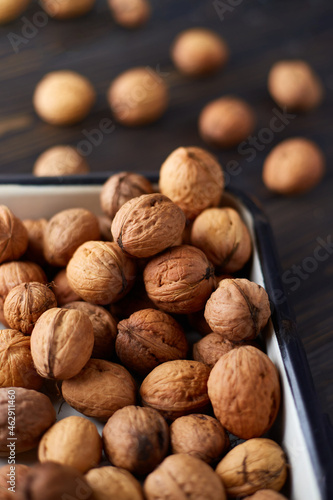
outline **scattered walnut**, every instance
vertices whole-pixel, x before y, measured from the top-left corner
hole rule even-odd
[[[8,23],[14,20],[20,16],[25,10],[28,6],[31,0],[16,0],[14,3],[13,0],[1,0],[0,5],[0,25]]]
[[[0,468],[0,496],[1,500],[7,500],[7,496],[3,499],[2,495],[6,490],[7,492],[9,487],[14,487],[15,491],[20,487],[21,483],[29,471],[31,469],[26,465],[16,463],[12,465],[5,465]],[[13,498],[10,493],[9,499]]]
[[[26,229],[21,220],[16,217],[8,207],[4,205],[0,205],[0,263],[18,259],[25,253],[28,245],[28,234]]]
[[[193,345],[193,359],[201,362],[207,365],[211,368],[215,365],[218,360],[225,354],[239,345],[231,342],[223,338],[220,334],[214,333],[210,333]]]
[[[252,495],[250,496],[245,497],[244,500],[287,500],[287,498],[274,490],[270,489],[260,489]]]
[[[149,18],[151,13],[151,9],[148,0],[107,0],[112,13],[113,17],[117,24],[123,27],[131,29],[139,27],[146,23]]]
[[[52,285],[52,289],[57,301],[58,306],[63,306],[68,303],[81,300],[80,296],[73,291],[68,282],[66,274],[66,269],[63,269],[57,273],[53,280]]]
[[[43,218],[34,220],[32,219],[26,219],[22,221],[27,230],[28,234],[28,246],[23,258],[37,263],[40,265],[44,265],[46,262],[44,256],[43,244],[44,232],[45,228],[47,224],[47,220]]]
[[[139,482],[126,470],[110,466],[106,466],[95,469],[91,469],[86,475],[85,478],[92,489],[94,496],[94,500],[144,500],[142,488]]]
[[[36,176],[58,176],[82,174],[88,173],[90,169],[86,160],[78,152],[76,148],[66,145],[60,145],[48,149],[37,158],[33,168],[33,174]]]

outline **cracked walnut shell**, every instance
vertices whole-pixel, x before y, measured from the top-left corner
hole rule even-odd
[[[4,205],[0,205],[0,263],[7,261],[13,261],[20,258],[26,251],[28,244],[28,232],[21,220],[16,217],[8,207]]]

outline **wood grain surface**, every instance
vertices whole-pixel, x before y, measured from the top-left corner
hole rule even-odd
[[[333,416],[333,247],[328,245],[333,243],[333,165],[333,69],[332,62],[333,40],[333,2],[329,0],[227,0],[219,3],[229,6],[221,19],[216,8],[218,2],[199,0],[152,0],[153,16],[144,28],[132,31],[123,30],[113,22],[105,0],[98,0],[90,15],[63,23],[41,15],[41,8],[36,0],[20,19],[0,29],[0,174],[29,173],[37,156],[48,147],[63,143],[79,146],[105,118],[112,119],[106,100],[106,91],[111,81],[121,72],[133,66],[149,66],[159,71],[170,86],[171,98],[168,111],[158,123],[138,129],[128,129],[116,124],[112,133],[104,134],[98,145],[92,147],[87,158],[93,172],[125,170],[157,172],[162,162],[173,149],[181,145],[196,145],[205,147],[197,132],[197,117],[203,106],[212,99],[230,93],[243,97],[256,108],[258,123],[255,137],[263,139],[253,151],[215,151],[225,168],[233,160],[238,164],[237,173],[229,169],[231,185],[244,190],[260,200],[272,223],[283,270],[283,278],[290,302],[296,313],[299,332],[305,347],[323,411]],[[291,136],[304,136],[315,140],[323,149],[327,158],[327,173],[322,183],[307,195],[285,198],[271,194],[266,190],[261,180],[263,160],[273,146],[283,139]],[[289,118],[283,130],[272,135],[262,130],[268,128],[277,108],[266,90],[267,73],[274,62],[283,58],[305,58],[320,75],[326,88],[326,98],[321,107],[313,112]],[[90,78],[98,93],[97,103],[89,117],[81,124],[68,128],[56,128],[42,122],[33,112],[32,95],[37,83],[46,72],[70,68]],[[215,76],[194,81],[180,76],[171,63],[169,51],[173,39],[181,30],[196,26],[210,27],[220,33],[230,45],[231,56],[228,65]],[[315,249],[324,241],[328,247],[326,260],[315,260]],[[22,39],[14,51],[11,41],[17,40]]]

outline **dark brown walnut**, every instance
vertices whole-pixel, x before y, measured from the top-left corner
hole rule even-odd
[[[102,242],[103,241],[107,241],[112,242],[113,240],[111,232],[111,225],[112,221],[108,216],[104,215],[101,216],[98,216],[98,220],[101,237]]]
[[[127,295],[122,299],[115,303],[110,305],[110,312],[116,317],[121,320],[126,319],[134,313],[141,310],[145,309],[149,309],[156,308],[155,304],[150,300],[147,294],[143,281],[139,275],[133,287]]]
[[[259,285],[246,279],[225,279],[220,282],[218,287],[208,300],[205,309],[205,318],[213,332],[220,334],[222,337],[233,342],[238,342],[253,339],[258,336],[267,323],[270,317],[270,307],[268,295],[264,289]]]
[[[253,346],[242,346],[232,350],[220,358],[212,369],[208,381],[208,393],[215,415],[226,429],[236,436],[245,439],[259,437],[269,430],[275,420],[279,409],[281,396],[280,384],[277,369],[268,356]]]
[[[34,220],[32,219],[26,219],[22,221],[27,230],[28,234],[28,246],[24,256],[25,259],[35,262],[40,265],[44,265],[46,263],[44,255],[43,243],[44,233],[45,228],[47,224],[47,220],[43,218]]]
[[[0,387],[20,387],[37,390],[41,388],[43,380],[37,373],[32,359],[30,347],[30,337],[27,337],[17,330],[8,329],[6,330],[0,330]]]
[[[136,272],[136,266],[133,260],[125,256],[124,254],[116,243],[90,241],[85,243],[78,248],[67,266],[67,277],[70,287],[84,300],[95,304],[104,305],[117,301],[127,294],[134,283]],[[85,270],[84,274],[81,269]]]
[[[172,453],[185,453],[202,460],[210,464],[219,459],[229,446],[229,439],[226,432],[218,421],[214,418],[210,416],[202,414],[194,414],[181,417],[175,420],[170,427],[170,436]]]
[[[112,13],[113,18],[116,23],[125,28],[131,29],[139,27],[146,23],[149,18],[151,13],[151,9],[148,0],[107,0]]]
[[[94,500],[92,490],[86,481],[83,475],[74,468],[56,463],[48,462],[47,463],[37,464],[32,467],[18,490],[17,495],[19,500],[56,500],[75,499]]]
[[[212,368],[221,357],[239,345],[222,338],[220,334],[215,333],[211,333],[206,336],[193,345],[193,359],[201,362],[207,365]]]
[[[94,496],[94,500],[144,500],[142,488],[139,482],[126,470],[111,466],[105,466],[89,470],[85,477],[93,492]]]
[[[115,341],[117,333],[117,321],[107,310],[102,307],[82,301],[68,303],[63,307],[66,309],[73,309],[81,311],[87,314],[93,326],[94,338],[94,345],[92,353],[92,358],[110,359],[114,352]]]
[[[143,274],[145,286],[148,296],[154,303],[159,308],[167,312],[173,313],[186,314],[198,311],[204,307],[207,300],[214,289],[214,268],[205,255],[200,249],[187,245],[183,245],[170,248],[152,259],[147,265]]]
[[[212,208],[204,210],[195,220],[192,227],[191,238],[191,243],[202,250],[213,264],[225,273],[233,273],[241,269],[250,258],[252,251],[251,237],[247,228],[236,210],[229,208]]]
[[[175,360],[161,364],[151,371],[143,381],[140,390],[143,405],[158,410],[166,419],[173,420],[181,416],[193,413],[205,411],[209,404],[209,400],[207,390],[207,381],[209,376],[210,370],[207,366],[199,362],[187,360]]]
[[[177,499],[197,500],[201,499],[210,500],[226,500],[226,496],[224,487],[220,479],[210,466],[198,458],[182,453],[168,456],[152,473],[148,475],[144,483],[144,493],[147,500],[168,500],[172,498]]]
[[[4,205],[0,205],[0,263],[1,263],[18,259],[25,253],[28,245],[28,234],[26,229],[21,220],[16,217],[8,207]]]
[[[103,441],[105,453],[112,464],[116,466],[127,470],[136,475],[144,475],[150,473],[164,458],[168,452],[169,442],[169,429],[167,424],[163,417],[155,410],[151,408],[144,408],[137,406],[127,406],[114,413],[108,421],[103,430]]]
[[[44,254],[47,261],[52,265],[61,267],[66,266],[77,248],[86,241],[99,240],[100,236],[99,226],[97,217],[91,211],[81,208],[74,208],[62,211],[53,216],[49,221],[44,232]]]
[[[10,387],[8,388],[0,388],[0,456],[8,456],[8,438],[10,438],[8,426],[9,410],[9,402],[15,403],[15,438],[16,436],[15,449],[16,453],[20,453],[35,448],[44,432],[56,421],[56,413],[50,400],[47,396],[36,391],[23,388]]]
[[[43,8],[51,18],[61,19],[70,19],[79,17],[88,13],[93,7],[96,1],[97,0],[41,0],[41,5]]]
[[[60,380],[64,380],[73,377],[78,374],[88,361],[92,353],[94,342],[93,326],[88,316],[83,312],[76,310],[69,310],[57,308],[52,308],[43,313],[36,323],[31,335],[31,351],[33,360],[38,373],[45,378]]]
[[[153,309],[144,309],[133,314],[127,319],[121,321],[118,325],[118,334],[116,340],[116,352],[121,361],[128,369],[133,370],[143,376],[147,375],[151,370],[160,364],[169,361],[177,359],[182,359],[186,357],[188,346],[184,331],[177,321],[167,314],[161,311]]]
[[[52,289],[57,301],[58,306],[62,306],[68,303],[81,300],[80,296],[73,291],[68,282],[66,273],[66,269],[63,269],[57,273],[52,282]]]
[[[287,466],[285,454],[280,446],[275,442],[269,439],[260,438],[250,439],[234,447],[221,461],[216,468],[216,472],[221,478],[229,498],[242,497],[255,493],[257,490],[268,489],[279,491],[285,483],[287,475]],[[259,496],[258,498],[267,498]]]
[[[116,241],[125,254],[139,258],[143,258],[150,257],[162,251],[176,242],[181,236],[185,227],[186,220],[183,211],[167,197],[158,193],[152,193],[154,194],[142,195],[127,202],[119,209],[112,222],[111,230],[114,241]]]
[[[244,500],[287,500],[287,498],[283,495],[274,490],[270,489],[261,489],[263,490],[259,490],[252,495],[251,496],[247,496]]]
[[[23,283],[13,288],[8,294],[4,303],[4,314],[6,321],[11,328],[18,330],[27,335],[30,335],[37,320],[46,310],[57,306],[57,302],[55,296],[49,287],[39,282],[32,282],[28,283]]]
[[[136,400],[136,385],[130,373],[121,365],[103,360],[91,359],[79,374],[69,380],[65,380],[62,385],[62,395],[68,404],[78,411],[89,417],[97,418],[102,421],[107,421],[116,411],[125,406],[135,404]]]
[[[219,204],[224,188],[224,178],[221,166],[215,157],[205,150],[197,147],[180,147],[170,154],[161,167],[160,172],[159,186],[161,193],[167,196],[183,210],[187,218],[192,220],[205,209]]]
[[[1,500],[7,500],[7,497],[1,497],[5,492],[9,492],[9,499],[13,498],[9,488],[13,488],[15,492],[20,487],[21,483],[29,471],[31,469],[26,465],[20,464],[16,464],[10,465],[5,465],[0,468],[0,496]]]
[[[150,181],[143,176],[139,174],[128,172],[122,172],[117,174],[112,175],[103,185],[100,197],[101,207],[104,213],[109,217],[113,219],[120,208],[127,202],[132,199],[140,196],[144,194],[152,194],[154,190]]]

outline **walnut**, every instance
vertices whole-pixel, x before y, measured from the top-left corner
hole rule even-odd
[[[120,208],[129,200],[140,196],[144,194],[152,194],[154,190],[149,180],[139,174],[128,172],[120,172],[109,177],[109,178],[104,184],[100,196],[101,207],[104,213],[113,219]]]
[[[244,442],[233,448],[221,461],[216,468],[216,472],[222,480],[227,492],[228,496],[232,498],[250,495],[258,490],[269,488],[278,491],[282,488],[287,476],[287,467],[285,455],[280,446],[275,442],[269,439],[259,438],[255,438]]]
[[[266,292],[260,285],[245,279],[225,279],[220,282],[218,287],[208,300],[205,309],[205,318],[213,332],[220,334],[222,337],[233,342],[238,342],[253,339],[260,333],[267,323],[270,317],[270,306],[268,296]]]
[[[129,318],[132,314],[138,311],[145,309],[152,309],[156,308],[155,304],[150,300],[147,294],[143,281],[139,275],[133,287],[130,291],[124,298],[113,304],[110,304],[110,312],[115,316],[120,319],[125,319]]]
[[[183,211],[167,197],[158,193],[152,193],[154,194],[142,195],[127,202],[119,209],[112,222],[111,231],[114,239],[125,254],[140,258],[150,257],[162,251],[173,244],[182,235],[185,225],[186,220]]]
[[[81,155],[79,153],[76,148],[66,145],[59,145],[48,149],[39,156],[36,161],[33,168],[33,174],[40,177],[51,176],[59,176],[83,174],[88,173],[90,169],[86,159]]]
[[[161,167],[160,174],[159,186],[161,193],[167,196],[183,210],[187,218],[192,220],[204,210],[209,207],[218,205],[222,196],[224,185],[224,179],[222,169],[216,158],[207,151],[196,147],[180,147],[170,154]]]
[[[19,464],[16,463],[12,465],[5,465],[0,468],[0,496],[1,500],[7,500],[7,497],[3,498],[1,495],[5,493],[11,487],[15,489],[15,490],[20,487],[22,481],[23,481],[30,469],[27,465]],[[9,499],[13,498],[10,493]]]
[[[279,377],[275,366],[268,356],[253,346],[242,346],[232,350],[220,358],[212,369],[208,381],[208,393],[215,415],[226,429],[237,437],[247,439],[260,436],[269,430],[276,418],[279,408],[281,395]]]
[[[94,345],[92,353],[92,358],[110,359],[114,352],[115,341],[117,333],[117,322],[111,314],[107,310],[102,307],[85,302],[79,301],[77,302],[70,302],[63,307],[66,309],[75,309],[83,312],[88,315],[93,327],[94,337]]]
[[[36,391],[23,388],[11,387],[7,388],[0,388],[0,456],[6,456],[9,454],[8,443],[10,437],[8,433],[10,403],[14,404],[15,408],[15,434],[16,440],[15,449],[16,453],[20,453],[35,448],[44,432],[56,421],[56,413],[50,400],[47,396]]]
[[[28,234],[26,229],[21,220],[16,217],[8,207],[4,205],[0,205],[0,263],[7,261],[10,261],[18,259],[25,253],[28,245]]]
[[[155,304],[159,308],[167,312],[185,314],[194,312],[203,308],[208,298],[211,294],[214,288],[214,269],[203,252],[199,249],[186,245],[176,247],[172,247],[161,254],[153,258],[147,265],[144,271],[144,281],[147,293],[149,297]]]
[[[69,416],[54,424],[44,435],[39,443],[38,452],[38,458],[40,462],[55,462],[73,467],[83,473],[98,465],[101,459],[102,453],[102,441],[100,436],[94,423],[85,418],[77,416]]]
[[[26,219],[22,221],[27,230],[28,234],[28,246],[23,258],[35,262],[40,265],[44,265],[46,262],[44,255],[43,243],[44,233],[45,228],[47,224],[47,220],[43,218],[34,220],[32,219]]]
[[[39,374],[46,378],[62,380],[73,377],[78,374],[90,358],[93,349],[94,339],[93,328],[89,317],[83,312],[76,310],[69,310],[57,308],[53,308],[44,312],[37,321],[31,335],[31,352],[35,366]]]
[[[112,13],[113,17],[117,24],[125,28],[131,29],[139,27],[146,23],[149,18],[151,13],[151,9],[148,0],[107,0]]]
[[[23,387],[29,389],[40,390],[42,383],[42,379],[36,372],[33,362],[30,349],[30,338],[25,336],[20,331],[9,329],[4,330],[0,330],[0,364],[1,368],[0,373],[0,387]]]
[[[244,500],[287,500],[287,498],[274,490],[270,489],[260,489],[252,495],[250,496],[245,497]]]
[[[225,65],[229,57],[229,51],[226,42],[216,33],[210,30],[201,28],[192,28],[181,32],[176,38],[171,49],[171,56],[174,64],[180,72],[187,76],[196,77],[208,75],[216,72]]]
[[[207,381],[209,376],[210,370],[207,366],[199,362],[187,360],[176,360],[163,363],[151,371],[143,381],[140,390],[143,405],[156,409],[166,418],[173,420],[180,416],[203,411],[209,406],[209,400],[207,392]]]
[[[163,417],[155,410],[151,408],[144,408],[137,406],[126,406],[113,414],[108,421],[103,430],[103,443],[106,454],[112,464],[127,470],[136,475],[143,475],[151,472],[164,458],[168,452],[169,440],[169,428]]]
[[[170,316],[164,312],[152,309],[145,309],[132,314],[129,318],[118,323],[118,334],[116,340],[116,352],[121,361],[128,369],[133,370],[143,376],[145,376],[154,368],[158,365],[164,362],[176,359],[181,359],[186,357],[188,346],[184,331],[180,325]]]
[[[14,2],[11,0],[2,0],[0,4],[0,25],[8,23],[14,20],[20,16],[28,6],[31,0],[17,0]]]
[[[211,333],[206,336],[193,345],[193,359],[201,362],[207,365],[211,368],[215,365],[218,360],[225,354],[239,345],[229,341],[223,338],[220,334],[215,333]]]
[[[52,289],[57,301],[58,306],[63,306],[68,303],[81,300],[80,296],[73,291],[68,282],[66,273],[66,269],[63,269],[57,273],[52,282]]]
[[[222,483],[217,475],[210,466],[198,458],[185,454],[176,454],[167,457],[152,473],[148,475],[144,483],[144,492],[147,500],[168,500],[172,498],[182,498],[190,500],[204,499],[207,500],[226,500],[226,494]]]
[[[104,241],[112,242],[113,238],[111,232],[111,225],[112,221],[108,216],[104,215],[97,217],[99,225],[100,234],[101,236],[101,240]]]
[[[202,414],[193,414],[178,418],[171,424],[170,429],[171,448],[173,453],[185,453],[200,459],[209,464],[219,459],[229,446],[229,439],[226,432],[218,421],[214,418],[210,416]]]
[[[94,500],[144,500],[142,488],[139,482],[126,470],[110,466],[106,466],[95,469],[92,469],[86,474],[85,478],[92,489],[94,496]]]
[[[308,191],[318,184],[321,180],[325,172],[325,158],[320,148],[313,142],[307,139],[299,137],[300,138],[291,138],[283,141],[273,148],[265,160],[263,170],[263,181],[267,188],[278,193],[285,195],[294,195]]]
[[[194,221],[191,233],[191,243],[202,250],[215,267],[217,267],[227,273],[232,273],[241,269],[250,258],[252,251],[251,238],[248,230],[236,210],[229,208],[210,208],[203,211]]]
[[[11,289],[6,298],[4,304],[4,314],[6,321],[11,328],[18,330],[25,334],[30,335],[37,320],[46,310],[57,306],[56,298],[48,286],[38,282],[31,282],[29,283],[23,283]]]
[[[133,285],[135,278],[136,266],[133,260],[125,256],[124,254],[116,243],[90,241],[85,243],[78,248],[74,254],[67,267],[67,277],[70,287],[85,301],[97,304],[103,305],[115,302],[124,296],[130,289]],[[86,270],[82,274],[82,268]]]
[[[134,380],[126,369],[120,365],[103,360],[91,359],[79,374],[69,380],[65,380],[62,385],[62,394],[67,403],[78,411],[89,417],[97,418],[102,421],[106,421],[117,410],[125,406],[135,404],[136,396],[136,386]]]
[[[52,217],[49,221],[44,232],[44,254],[47,261],[54,266],[66,266],[77,248],[86,241],[97,240],[100,238],[99,224],[96,216],[88,210],[80,208],[74,208],[61,211]]]
[[[309,64],[301,60],[283,60],[274,64],[269,73],[268,80],[268,89],[273,99],[282,107],[288,110],[303,111],[307,111],[316,107],[320,104],[323,98],[324,92],[322,84],[318,76],[314,71]]]

